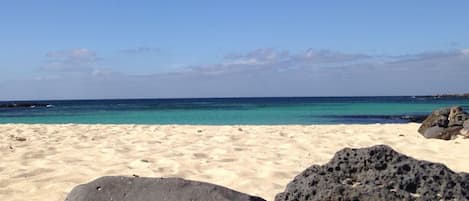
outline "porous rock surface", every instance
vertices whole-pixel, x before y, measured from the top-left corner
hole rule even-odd
[[[452,107],[448,107],[439,109],[432,112],[422,123],[422,124],[418,130],[418,132],[427,138],[432,138],[448,140],[455,138],[455,136],[461,134],[460,132],[463,127],[464,122],[469,118],[469,114],[464,111],[461,106],[454,106]]]
[[[264,199],[252,196],[242,193],[217,185],[201,182],[186,180],[179,178],[153,178],[133,177],[111,176],[105,176],[97,179],[89,183],[80,185],[74,188],[67,196],[66,201],[157,201],[265,201]]]
[[[294,178],[294,180],[289,183],[284,192],[277,194],[274,201],[380,201],[409,200],[427,201],[454,200],[465,201],[469,200],[469,174],[463,173],[455,173],[442,164],[428,162],[414,159],[399,153],[384,144],[367,148],[357,149],[346,148],[336,153],[332,160],[322,166],[314,165],[305,170]]]

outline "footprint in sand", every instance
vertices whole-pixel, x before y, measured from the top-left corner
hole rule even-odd
[[[243,151],[244,149],[243,148],[239,148],[237,147],[233,149],[236,151]]]
[[[217,160],[220,162],[233,162],[238,160],[235,158],[224,158],[226,159]]]
[[[208,158],[209,156],[207,154],[203,153],[194,153],[194,155],[193,153],[194,157],[198,158],[196,159]]]

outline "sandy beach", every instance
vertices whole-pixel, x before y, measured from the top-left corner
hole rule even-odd
[[[105,175],[117,175],[153,177],[179,177],[219,184],[239,191],[273,200],[276,193],[283,191],[286,184],[301,171],[313,164],[322,164],[327,162],[335,152],[345,147],[365,147],[378,144],[386,144],[400,152],[416,158],[445,164],[454,171],[469,171],[469,140],[460,138],[450,141],[424,139],[417,131],[419,124],[346,125],[321,125],[301,126],[297,125],[279,126],[210,126],[158,125],[79,125],[1,124],[0,129],[0,200],[11,201],[41,201],[45,200],[62,201],[70,190],[75,186]]]

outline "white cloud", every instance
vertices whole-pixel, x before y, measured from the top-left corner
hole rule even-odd
[[[462,49],[461,52],[463,55],[469,55],[469,49]]]
[[[326,50],[319,50],[311,49],[311,48],[306,50],[302,53],[296,57],[300,58],[316,63],[333,63],[348,62],[362,60],[368,59],[372,58],[372,56],[364,54],[356,54],[344,53],[336,51]]]
[[[267,64],[280,61],[288,58],[289,56],[289,52],[287,51],[283,51],[271,48],[258,48],[260,49],[256,49],[244,54],[236,53],[229,54],[225,56],[225,60],[224,64],[232,65],[243,64],[247,64],[251,65],[258,64]]]
[[[283,72],[294,69],[303,68],[315,68],[350,64],[356,62],[364,62],[374,58],[373,56],[362,54],[354,54],[344,53],[336,51],[308,49],[299,53],[291,54],[289,51],[270,48],[259,48],[246,53],[234,53],[226,55],[225,59],[222,63],[209,65],[192,66],[190,67],[194,72],[198,72],[204,74],[217,75],[229,73],[258,72],[273,70],[276,71]]]
[[[47,63],[41,66],[41,69],[46,71],[65,72],[90,72],[94,68],[96,63],[99,59],[94,51],[84,48],[77,48],[75,49],[64,50],[54,51],[48,52],[46,55],[48,59]]]
[[[92,62],[98,60],[97,56],[95,52],[85,48],[77,48],[73,49],[56,51],[52,51],[47,53],[46,56],[53,59],[57,59],[71,61]]]

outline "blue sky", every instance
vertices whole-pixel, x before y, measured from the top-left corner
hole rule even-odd
[[[402,95],[468,92],[469,62],[469,50],[468,1],[252,1],[29,1],[10,1],[0,3],[0,100],[25,99],[127,98],[215,97],[262,96],[342,96],[365,95]]]

